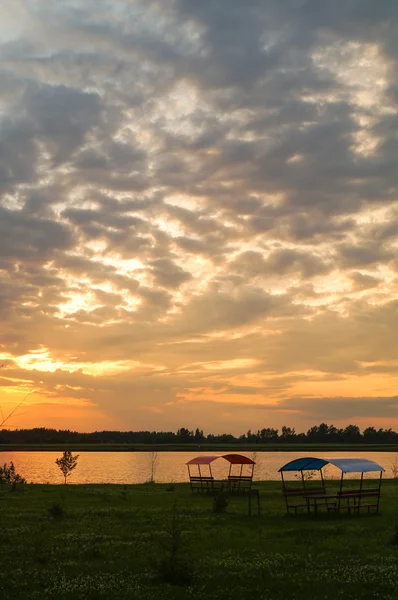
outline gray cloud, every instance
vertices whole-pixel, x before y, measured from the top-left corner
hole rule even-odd
[[[70,394],[97,400],[109,413],[119,392],[117,415],[139,412],[142,425],[150,422],[148,406],[165,411],[164,421],[177,419],[177,408],[167,416],[166,403],[195,396],[196,386],[220,398],[268,395],[281,404],[296,395],[295,387],[310,385],[316,399],[325,396],[328,381],[377,386],[376,376],[382,368],[388,392],[374,390],[362,403],[339,400],[338,391],[319,408],[319,416],[376,417],[376,406],[387,419],[396,415],[386,399],[394,385],[398,290],[396,283],[397,200],[397,4],[392,0],[337,0],[333,3],[262,0],[195,1],[92,0],[51,4],[43,1],[15,3],[15,23],[0,40],[0,311],[2,316],[1,349],[14,364],[8,375],[30,379],[20,355],[44,348],[56,361],[89,365],[100,360],[153,365],[139,377],[131,365],[118,377],[76,375],[36,371],[33,378],[55,394],[57,376]],[[297,414],[308,415],[316,408],[292,399]],[[249,360],[247,369],[227,368],[224,361]],[[217,421],[221,413],[213,406],[210,412]],[[187,363],[199,365],[192,374]]]

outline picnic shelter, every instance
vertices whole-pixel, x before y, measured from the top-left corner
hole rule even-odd
[[[359,513],[362,508],[366,508],[368,512],[378,512],[380,499],[382,475],[385,470],[382,466],[375,462],[364,458],[330,458],[303,457],[291,461],[282,466],[279,470],[282,480],[282,488],[288,514],[293,509],[296,515],[299,509],[303,508],[310,512],[317,513],[319,508],[323,507],[330,511],[340,512],[342,510]],[[340,481],[338,490],[327,491],[322,469],[327,465],[333,465],[341,471]],[[360,474],[359,485],[351,485],[345,489],[344,485],[345,481],[344,474],[355,473]],[[379,473],[377,484],[372,480],[371,486],[364,485],[364,473]],[[294,472],[301,474],[300,482],[288,482],[283,474]],[[304,472],[319,472],[321,478],[317,480],[307,478]]]
[[[246,456],[238,454],[226,454],[224,455],[208,455],[195,457],[187,462],[188,472],[192,492],[198,492],[215,493],[222,489],[231,492],[242,492],[249,491],[252,483],[255,463],[252,459]],[[229,470],[227,476],[221,479],[214,478],[212,470],[212,463],[219,459],[223,459],[229,463]]]

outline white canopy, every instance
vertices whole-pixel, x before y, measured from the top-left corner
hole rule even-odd
[[[355,473],[378,472],[384,472],[385,470],[382,466],[375,462],[367,459],[361,458],[335,458],[331,459],[325,459],[328,463],[332,464],[340,469],[344,473]]]
[[[337,467],[344,473],[384,472],[385,470],[382,466],[375,462],[364,458],[326,458],[304,457],[289,462],[280,468],[278,472],[286,471],[321,470],[326,464],[331,464]]]

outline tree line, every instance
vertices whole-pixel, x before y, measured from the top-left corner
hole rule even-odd
[[[229,433],[205,435],[202,429],[191,430],[183,427],[174,432],[138,431],[97,431],[89,433],[45,428],[21,429],[0,429],[0,444],[63,444],[67,443],[102,444],[185,444],[189,443],[198,444],[202,443],[211,444],[254,444],[281,443],[285,444],[306,443],[364,443],[391,444],[398,443],[398,433],[390,429],[369,427],[361,431],[357,425],[349,425],[344,428],[338,428],[333,425],[322,424],[311,427],[306,433],[296,433],[295,428],[284,426],[280,430],[273,428],[264,428],[255,432],[250,430],[240,436],[235,436]]]

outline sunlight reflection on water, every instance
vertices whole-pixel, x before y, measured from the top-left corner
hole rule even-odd
[[[142,483],[148,480],[151,472],[150,461],[150,453],[144,452],[72,452],[80,455],[77,467],[69,481],[76,484],[101,483],[116,483],[121,484]],[[382,477],[392,478],[391,468],[398,454],[390,452],[353,452],[329,452],[325,453],[309,452],[257,452],[254,478],[258,480],[279,480],[278,469],[284,464],[301,456],[336,457],[360,457],[375,461],[383,466],[386,471]],[[63,477],[54,461],[63,454],[59,451],[29,452],[19,451],[1,452],[0,463],[13,461],[17,472],[33,483],[63,483]],[[204,451],[206,452],[159,452],[155,478],[156,482],[181,482],[188,481],[186,462],[192,458],[201,454],[214,454],[221,455],[232,451],[218,452]],[[228,473],[229,464],[222,459],[212,464],[213,477],[220,478],[225,477]],[[340,478],[340,470],[329,466],[324,471],[326,478]],[[252,458],[253,452],[241,452],[241,453]],[[365,477],[377,477],[377,474],[366,474]],[[205,467],[202,474],[206,474]]]

